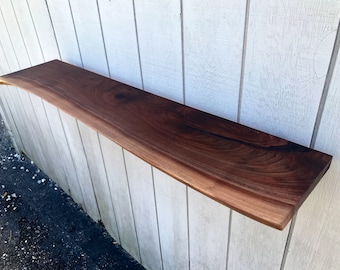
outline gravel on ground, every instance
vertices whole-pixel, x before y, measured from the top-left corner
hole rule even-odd
[[[113,239],[109,235],[101,225],[92,221],[88,215],[65,193],[24,155],[16,154],[2,119],[0,119],[0,254],[0,269],[6,270],[21,269],[33,270],[42,269],[145,269],[122,249],[120,245]]]

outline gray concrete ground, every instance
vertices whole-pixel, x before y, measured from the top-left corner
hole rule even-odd
[[[0,255],[0,269],[35,269],[144,269],[117,244],[108,234],[101,225],[94,222],[78,207],[70,197],[66,194],[25,156],[16,154],[14,150],[2,120],[0,119]]]

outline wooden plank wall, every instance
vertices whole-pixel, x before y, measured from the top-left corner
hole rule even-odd
[[[220,0],[216,1],[174,0],[155,1],[111,0],[30,0],[24,1],[2,0],[0,6],[0,73],[5,74],[53,59],[59,59],[159,95],[335,155],[329,171],[302,207],[294,220],[281,232],[251,220],[217,203],[176,181],[40,98],[13,87],[0,86],[1,110],[18,149],[29,156],[79,204],[83,207],[94,220],[102,220],[109,233],[131,254],[149,269],[339,269],[340,261],[340,151],[340,64],[338,54],[340,35],[338,31],[340,4],[337,0],[248,1]]]

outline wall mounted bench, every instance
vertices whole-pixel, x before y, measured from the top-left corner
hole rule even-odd
[[[77,67],[56,60],[0,77],[1,83],[17,86],[38,96],[79,120],[155,167],[183,183],[209,197],[253,219],[278,229],[282,230],[287,224],[330,166],[331,156],[250,128],[171,101],[131,87]]]

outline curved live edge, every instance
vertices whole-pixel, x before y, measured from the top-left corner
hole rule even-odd
[[[227,206],[251,218],[280,230],[284,228],[330,166],[331,156],[247,127],[142,91],[74,66],[56,60],[47,63],[0,77],[1,83],[14,85],[37,95],[91,127],[147,162],[194,189]]]

